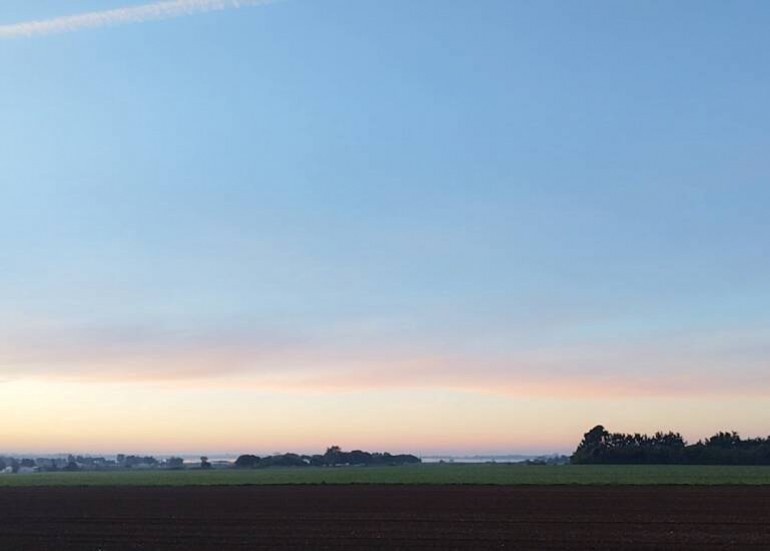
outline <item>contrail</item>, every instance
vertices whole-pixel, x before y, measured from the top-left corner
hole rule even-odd
[[[26,37],[76,31],[84,29],[165,19],[200,13],[273,3],[279,0],[167,0],[158,2],[136,6],[84,13],[76,15],[24,22],[0,26],[0,39],[5,38]]]

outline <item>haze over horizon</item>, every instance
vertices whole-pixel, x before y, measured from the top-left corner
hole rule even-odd
[[[477,2],[334,0],[147,2],[124,0],[6,0],[0,18],[0,153],[0,452],[319,452],[334,443],[348,449],[436,454],[569,453],[596,423],[623,432],[679,431],[691,442],[725,429],[756,437],[770,434],[770,226],[769,222],[770,4],[759,2]]]

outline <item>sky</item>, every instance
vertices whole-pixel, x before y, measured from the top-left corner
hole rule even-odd
[[[132,2],[128,0],[3,0],[0,23],[0,452],[318,452],[329,446],[425,454],[570,453],[586,430],[597,424],[622,432],[677,430],[693,441],[724,429],[752,436],[770,434],[770,155],[770,109],[770,4],[762,1],[543,1],[333,0]]]

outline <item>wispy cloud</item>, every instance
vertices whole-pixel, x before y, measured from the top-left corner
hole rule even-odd
[[[25,37],[75,31],[84,29],[173,18],[193,14],[274,3],[279,0],[168,0],[148,4],[80,14],[4,25],[0,25],[0,38],[10,38]]]
[[[634,342],[611,343],[587,342],[583,344],[511,349],[503,358],[372,339],[362,342],[351,333],[347,338],[329,338],[310,333],[298,334],[267,327],[188,331],[159,327],[42,327],[0,331],[0,376],[10,381],[23,380],[136,383],[213,388],[249,388],[288,392],[319,393],[395,389],[448,389],[526,397],[572,398],[760,396],[770,395],[770,377],[768,369],[767,330],[744,329],[731,332],[697,332]]]

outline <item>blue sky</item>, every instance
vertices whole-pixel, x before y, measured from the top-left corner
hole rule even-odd
[[[657,430],[656,400],[679,400],[683,409],[668,424],[699,436],[715,427],[707,414],[688,415],[687,400],[707,400],[716,412],[743,396],[730,428],[758,431],[770,418],[757,419],[756,408],[770,391],[767,342],[770,335],[768,138],[770,83],[770,7],[764,2],[481,2],[288,1],[159,21],[0,40],[0,153],[0,370],[10,385],[190,384],[200,390],[247,384],[281,403],[307,392],[325,415],[374,393],[387,402],[388,392],[463,393],[462,407],[514,416],[531,414],[515,408],[534,399],[552,420],[553,439],[541,444],[503,424],[480,443],[471,438],[485,421],[434,449],[512,450],[571,446],[557,403],[576,389],[582,400],[570,414],[584,424],[611,423],[617,411],[606,394],[641,400],[623,430]],[[0,25],[142,4],[122,1],[35,2],[8,0],[0,14]],[[385,429],[371,444],[401,442]],[[286,446],[305,443],[300,434]]]

